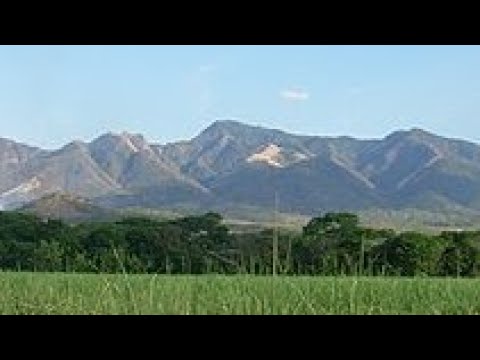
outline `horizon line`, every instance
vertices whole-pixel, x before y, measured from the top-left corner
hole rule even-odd
[[[59,147],[53,147],[34,145],[26,141],[11,137],[4,137],[0,135],[0,140],[5,140],[42,150],[51,151],[59,150],[69,145],[76,143],[88,144],[104,136],[109,135],[120,136],[124,135],[131,136],[142,136],[146,141],[150,145],[164,146],[181,142],[187,142],[192,140],[199,136],[200,134],[216,124],[223,123],[233,123],[247,127],[273,131],[278,131],[289,135],[305,137],[313,137],[335,139],[347,138],[362,141],[380,141],[385,139],[395,133],[420,131],[432,135],[445,138],[444,139],[461,141],[474,144],[480,147],[480,142],[478,142],[459,137],[450,137],[446,135],[442,135],[434,131],[417,126],[413,126],[409,128],[404,128],[392,129],[382,136],[372,137],[364,137],[351,135],[327,134],[323,135],[315,134],[299,133],[279,128],[269,127],[259,124],[250,124],[237,119],[232,119],[225,118],[213,120],[209,125],[205,127],[196,134],[189,138],[181,138],[165,142],[159,142],[148,139],[145,133],[125,130],[100,132],[96,135],[89,139],[74,138]]]

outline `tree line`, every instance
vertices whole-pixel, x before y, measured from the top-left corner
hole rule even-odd
[[[215,273],[228,274],[272,274],[276,265],[275,273],[293,275],[452,276],[470,277],[480,275],[480,231],[446,232],[436,235],[430,235],[414,232],[397,232],[387,229],[373,229],[360,226],[357,215],[347,213],[328,213],[312,219],[299,233],[282,231],[278,234],[277,241],[272,241],[277,235],[272,228],[257,232],[234,233],[224,224],[220,214],[213,213],[170,220],[156,220],[151,218],[131,217],[109,222],[70,224],[57,220],[44,220],[33,215],[17,212],[0,212],[0,269],[6,271],[30,271],[53,272],[195,274]]]

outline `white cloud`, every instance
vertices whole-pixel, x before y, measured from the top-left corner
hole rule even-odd
[[[310,95],[307,91],[303,90],[295,89],[289,89],[282,91],[280,94],[282,98],[288,101],[304,101],[309,99]]]

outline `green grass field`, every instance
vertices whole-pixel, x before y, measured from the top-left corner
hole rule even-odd
[[[401,279],[397,278],[287,277],[220,276],[210,275],[204,276],[101,275],[18,273],[0,273],[0,314],[480,314],[480,280],[460,279]]]

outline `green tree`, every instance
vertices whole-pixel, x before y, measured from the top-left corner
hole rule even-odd
[[[430,236],[413,232],[408,232],[397,235],[393,238],[386,241],[378,249],[383,256],[380,257],[382,263],[389,273],[396,275],[412,276],[419,275],[434,275],[438,274],[438,267],[440,259],[445,248],[445,243],[441,237]]]
[[[363,249],[363,238],[358,218],[355,214],[345,213],[327,213],[325,216],[312,219],[303,229],[303,237],[302,241],[296,244],[293,248],[297,262],[309,273],[337,274],[341,272],[346,273],[355,273],[358,271]]]
[[[449,276],[469,276],[478,275],[478,273],[480,262],[480,253],[479,249],[480,239],[480,235],[476,233],[452,232],[444,232],[441,237],[445,239],[447,244],[441,257],[439,267],[439,271],[440,275]]]

